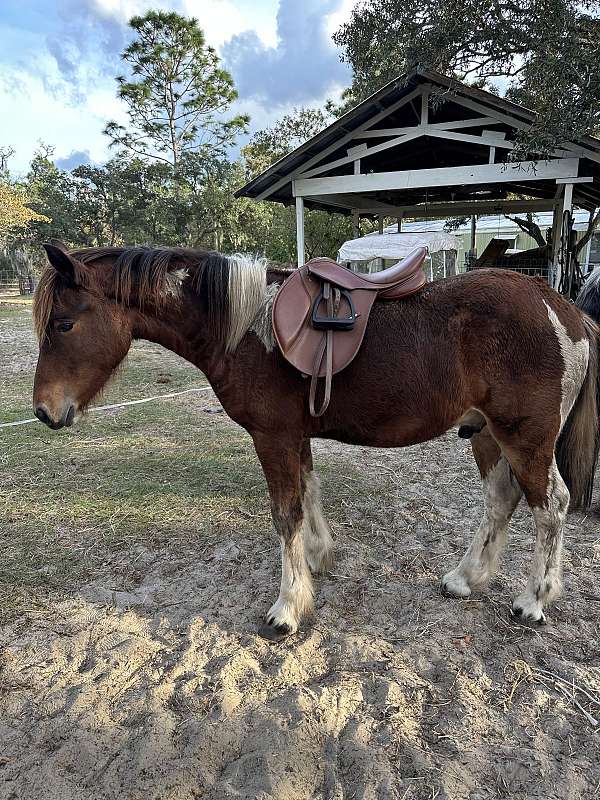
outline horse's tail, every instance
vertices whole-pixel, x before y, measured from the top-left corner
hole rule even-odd
[[[586,313],[600,325],[600,265],[588,276],[579,293],[575,302],[576,306]]]
[[[557,466],[571,494],[571,508],[586,508],[591,505],[595,471],[600,449],[600,329],[596,323],[600,323],[600,267],[587,280],[577,299],[575,304],[587,314],[583,320],[589,342],[589,358],[588,369],[578,397],[565,424],[557,445],[556,456]]]

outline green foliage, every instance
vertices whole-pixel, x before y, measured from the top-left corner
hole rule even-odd
[[[320,109],[301,108],[294,109],[292,113],[284,116],[272,127],[264,129],[255,133],[249,143],[242,149],[242,153],[249,178],[253,178],[268,168],[275,162],[318,133],[328,124],[329,114]]]
[[[255,133],[249,143],[242,150],[247,177],[254,177],[301,144],[319,132],[327,125],[329,114],[319,109],[300,108],[283,117],[274,126]],[[270,203],[255,204],[262,210],[263,230],[262,249],[266,256],[279,263],[296,263],[296,235],[295,210]],[[305,217],[305,245],[308,258],[318,255],[335,257],[341,244],[352,236],[352,224],[349,219],[337,214],[307,210]]]
[[[131,68],[132,80],[120,75],[118,95],[128,107],[129,124],[127,128],[111,120],[104,130],[114,144],[124,148],[130,153],[176,165],[186,153],[202,151],[206,154],[222,153],[246,127],[249,120],[244,114],[226,120],[223,115],[237,96],[231,76],[222,68],[215,50],[205,44],[204,36],[195,19],[188,19],[174,12],[150,11],[146,15],[131,18],[130,26],[137,36],[122,54],[122,58]]]
[[[352,65],[354,76],[352,87],[338,112],[359,101],[402,73],[416,67],[429,68],[489,87],[489,79],[502,78],[509,82],[508,96],[538,112],[539,119],[530,132],[522,135],[514,157],[519,158],[527,152],[547,153],[561,141],[600,129],[600,7],[597,0],[468,0],[459,4],[450,0],[367,0],[354,8],[350,20],[335,33],[334,40],[344,51],[344,59]]]

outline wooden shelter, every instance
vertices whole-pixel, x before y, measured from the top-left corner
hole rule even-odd
[[[571,212],[573,205],[590,210],[600,206],[600,139],[584,137],[561,143],[548,159],[532,158],[516,162],[508,160],[516,135],[535,123],[535,114],[524,107],[432,71],[416,70],[391,82],[241,188],[235,195],[296,205],[298,264],[304,263],[304,208],[313,208],[353,215],[357,229],[360,216],[398,218],[400,228],[402,218],[428,218],[536,211],[554,211],[553,248],[556,266],[565,211]]]

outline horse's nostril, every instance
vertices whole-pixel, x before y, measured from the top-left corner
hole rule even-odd
[[[34,411],[35,416],[42,422],[49,425],[51,421],[48,415],[43,406],[37,406]]]

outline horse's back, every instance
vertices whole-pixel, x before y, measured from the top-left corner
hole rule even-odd
[[[364,440],[387,445],[412,443],[439,435],[453,425],[468,408],[513,403],[513,393],[534,393],[540,386],[539,374],[543,374],[546,382],[561,384],[560,348],[548,314],[554,312],[575,342],[585,335],[580,312],[541,280],[503,270],[489,269],[454,276],[429,284],[412,297],[398,301],[375,303],[362,347],[354,361],[334,379],[330,419],[337,432],[342,421],[353,431],[365,430]]]

